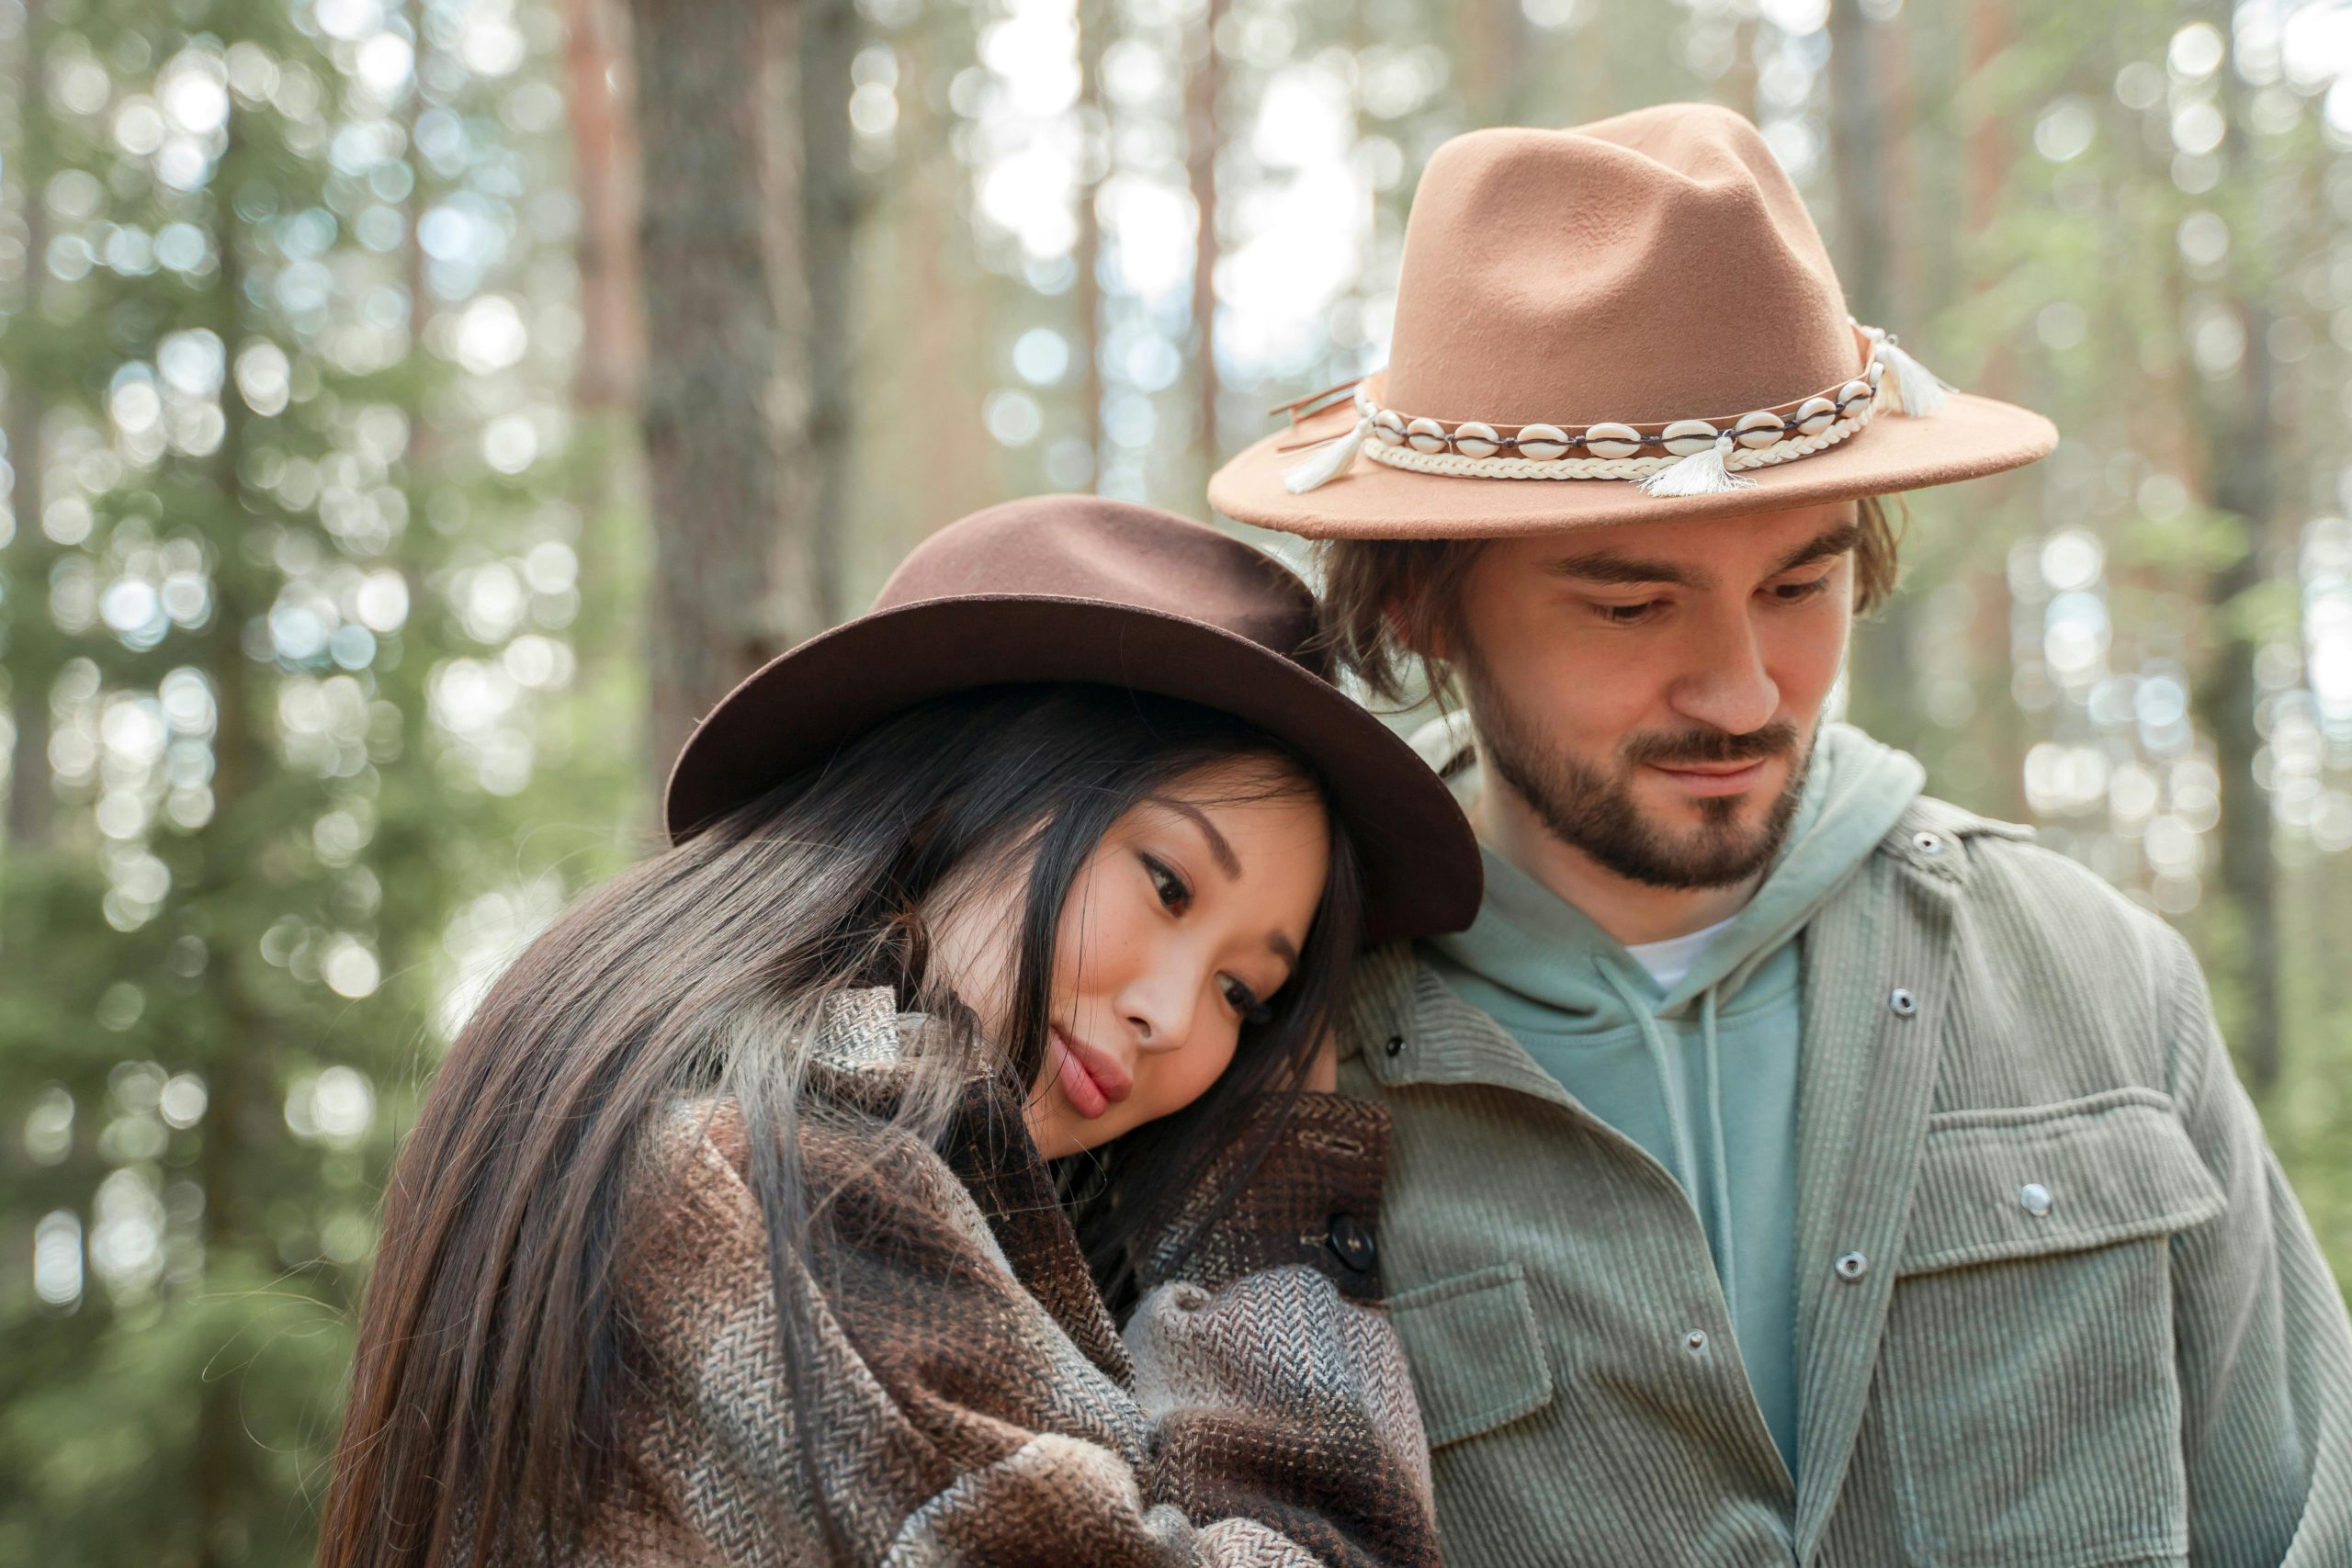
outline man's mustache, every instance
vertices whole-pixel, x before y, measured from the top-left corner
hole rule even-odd
[[[1700,730],[1673,735],[1639,735],[1628,740],[1620,750],[1629,764],[1664,766],[1701,764],[1723,765],[1751,762],[1796,752],[1799,738],[1795,726],[1786,721],[1776,721],[1756,730],[1738,734],[1718,730]]]

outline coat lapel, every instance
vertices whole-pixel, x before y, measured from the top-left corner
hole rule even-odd
[[[1811,1562],[1838,1498],[1868,1399],[1937,1077],[1951,975],[1952,890],[1942,878],[1911,872],[1899,852],[1874,855],[1849,895],[1828,901],[1804,933],[1804,1042],[1798,1109],[1799,1419],[1798,1562]],[[1840,1272],[1838,1261],[1857,1253],[1865,1262]]]

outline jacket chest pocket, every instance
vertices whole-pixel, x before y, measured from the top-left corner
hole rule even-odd
[[[1942,1113],[1931,1119],[1883,1345],[1879,1379],[1906,1557],[1939,1568],[2086,1568],[2090,1565],[2186,1561],[2188,1515],[2174,1342],[2169,1236],[2218,1214],[2224,1200],[2162,1093],[2132,1088],[2046,1107]]]
[[[1390,1297],[1387,1307],[1409,1364],[1430,1447],[1435,1450],[1510,1423],[1547,1405],[1555,1395],[1552,1373],[1537,1331],[1532,1299],[1521,1263],[1511,1261],[1459,1275]]]

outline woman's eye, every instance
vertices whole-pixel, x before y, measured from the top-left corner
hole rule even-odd
[[[1265,1024],[1272,1017],[1271,1009],[1244,983],[1228,976],[1224,979],[1223,986],[1227,1001],[1243,1021],[1253,1026]]]
[[[1151,856],[1145,855],[1140,857],[1160,902],[1171,914],[1182,914],[1190,906],[1191,891],[1187,884],[1170,867]]]

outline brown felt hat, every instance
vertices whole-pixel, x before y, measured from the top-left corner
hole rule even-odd
[[[1496,537],[1584,525],[1776,510],[1947,483],[2030,464],[2055,446],[2056,429],[2036,412],[1949,389],[1883,331],[1852,321],[1826,251],[1793,186],[1754,125],[1727,108],[1687,104],[1653,107],[1563,131],[1488,129],[1449,140],[1431,158],[1418,187],[1405,238],[1389,366],[1303,418],[1244,452],[1211,479],[1210,504],[1236,519],[1312,537]]]
[[[755,797],[891,715],[928,699],[976,687],[1013,682],[1088,682],[1149,692],[1234,714],[1289,746],[1315,769],[1364,860],[1368,936],[1384,941],[1461,930],[1475,918],[1483,888],[1479,854],[1467,823],[1443,784],[1399,738],[1331,683],[1316,639],[1315,604],[1306,585],[1276,559],[1218,531],[1150,507],[1069,494],[1013,501],[951,523],[914,549],[886,583],[870,612],[775,658],[717,704],[689,737],[669,777],[663,814],[673,841]]]

